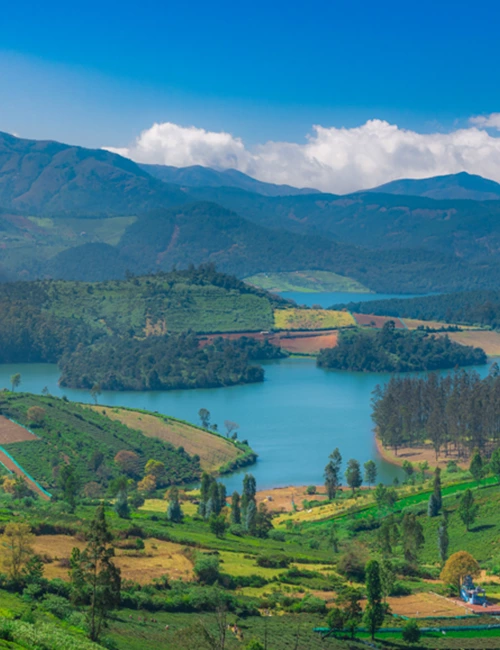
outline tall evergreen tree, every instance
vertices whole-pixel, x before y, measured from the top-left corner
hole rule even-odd
[[[329,457],[329,461],[325,468],[324,476],[325,480],[325,486],[329,501],[335,498],[337,491],[341,484],[340,475],[340,471],[342,463],[342,457],[338,448],[335,448]]]
[[[433,490],[433,495],[435,500],[435,504],[438,512],[442,509],[442,501],[441,478],[441,469],[437,466],[434,473]]]
[[[364,463],[364,477],[365,483],[370,486],[375,484],[377,477],[377,467],[374,461],[371,459]]]
[[[446,562],[448,555],[449,540],[448,529],[448,516],[445,510],[439,526],[438,531],[438,547],[440,559],[442,564]]]
[[[98,643],[110,611],[116,608],[120,602],[121,577],[120,570],[113,564],[114,549],[110,544],[112,536],[108,529],[103,504],[97,508],[96,514],[89,528],[86,548],[80,553],[78,549],[74,549],[70,574],[72,588],[77,592],[77,598],[82,598],[85,593],[89,602],[88,615],[89,637],[93,641]]]
[[[476,519],[478,512],[479,507],[475,503],[474,495],[471,489],[467,489],[462,496],[459,504],[458,511],[459,516],[465,525],[468,532],[471,526]]]
[[[372,560],[366,565],[365,574],[367,602],[363,619],[373,641],[376,632],[381,626],[385,616],[386,608],[382,602],[383,593],[380,572],[380,566],[377,560]]]
[[[174,523],[178,523],[182,522],[183,516],[183,512],[180,504],[179,497],[179,491],[177,487],[173,486],[169,492],[169,502],[167,510],[167,519]]]
[[[234,524],[241,524],[240,496],[238,492],[234,491],[232,495],[231,504],[231,522]]]
[[[349,459],[345,473],[347,485],[351,488],[353,492],[362,485],[362,475],[360,465],[358,461],[354,459]]]

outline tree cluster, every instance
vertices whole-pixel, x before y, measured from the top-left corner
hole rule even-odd
[[[487,357],[483,350],[455,343],[446,336],[438,337],[419,331],[397,330],[393,321],[388,321],[380,331],[362,330],[346,330],[341,332],[337,347],[321,350],[317,362],[319,367],[342,370],[373,372],[403,372],[445,369],[457,366],[477,365],[486,363]]]

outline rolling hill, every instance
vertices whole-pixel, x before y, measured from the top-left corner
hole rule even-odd
[[[422,179],[404,179],[393,181],[377,187],[370,191],[378,193],[418,196],[442,200],[457,199],[466,199],[479,201],[494,200],[500,200],[500,184],[492,180],[465,172]]]
[[[97,214],[102,215],[133,214],[137,211],[161,205],[171,205],[184,202],[185,198],[179,187],[168,185],[152,177],[132,161],[104,150],[95,150],[53,142],[22,139],[0,132],[0,207],[39,215],[70,214]]]
[[[218,170],[197,165],[181,168],[163,165],[141,164],[139,166],[152,176],[167,183],[171,183],[186,187],[232,187],[268,196],[289,196],[302,194],[317,193],[317,190],[310,188],[297,188],[287,185],[278,185],[257,180],[235,169]]]

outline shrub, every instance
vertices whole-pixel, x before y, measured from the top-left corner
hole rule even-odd
[[[311,485],[307,487],[306,492],[308,495],[312,495],[316,494],[316,486],[312,485]]]
[[[402,636],[403,640],[407,643],[412,645],[418,643],[420,639],[421,634],[420,629],[416,621],[410,619],[405,625],[403,629]]]
[[[274,529],[269,532],[269,538],[276,541],[285,542],[286,538],[284,531]]]
[[[219,557],[215,555],[198,554],[196,560],[194,567],[194,571],[199,581],[204,584],[211,585],[220,579],[219,562]]]
[[[288,567],[292,559],[284,554],[275,553],[277,554],[266,554],[268,553],[258,556],[256,561],[258,566],[266,568],[288,568]]]

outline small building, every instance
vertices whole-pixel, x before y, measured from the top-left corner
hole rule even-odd
[[[485,590],[480,587],[476,587],[471,576],[467,575],[464,579],[461,588],[460,595],[463,601],[469,604],[476,605],[486,605],[486,597]]]

